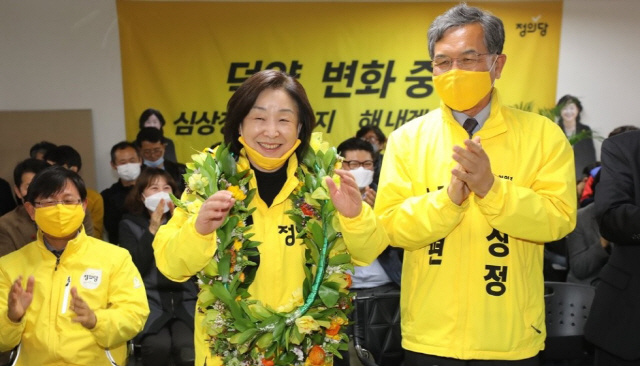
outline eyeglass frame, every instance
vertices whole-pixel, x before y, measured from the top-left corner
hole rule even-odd
[[[343,165],[345,162],[349,168],[352,169],[356,169],[360,167],[362,167],[366,169],[371,169],[374,167],[375,162],[372,160],[366,160],[363,162],[361,162],[357,160],[344,160],[342,161]],[[356,163],[359,164],[355,167],[352,167],[351,164],[352,163]],[[367,164],[369,164],[370,162],[370,167],[368,168],[364,165]]]
[[[447,56],[437,56],[433,59],[437,59],[439,57],[447,59],[451,61],[450,66],[446,70],[441,68],[439,66],[443,61],[436,65],[436,60],[431,60],[431,66],[434,71],[437,68],[439,72],[448,72],[453,68],[454,62],[458,65],[458,68],[464,70],[468,71],[472,71],[475,66],[480,62],[480,58],[484,56],[488,56],[493,55],[499,56],[501,54],[495,53],[486,53],[468,52],[464,52],[463,56],[455,58]],[[460,64],[460,60],[471,55],[474,55],[478,57],[474,64],[469,67],[465,66],[461,63]]]
[[[68,202],[73,200],[68,199],[64,200],[59,200],[45,201],[43,206],[43,201],[34,201],[34,205],[37,207],[51,207],[60,204],[67,206],[79,205],[82,204],[82,199],[78,198],[72,203]]]

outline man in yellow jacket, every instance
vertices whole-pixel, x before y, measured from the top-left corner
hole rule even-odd
[[[86,235],[82,226],[86,201],[86,189],[80,177],[73,171],[56,166],[45,169],[35,176],[28,189],[25,207],[38,226],[37,240],[10,254],[0,258],[0,351],[6,351],[19,346],[16,365],[123,365],[126,357],[126,343],[142,330],[149,312],[145,291],[140,276],[127,251]]]
[[[501,75],[507,57],[502,52],[504,41],[504,26],[498,18],[480,9],[461,4],[435,19],[429,30],[429,52],[433,62],[434,87],[442,99],[440,108],[410,122],[391,134],[387,145],[375,210],[381,219],[392,244],[405,249],[401,301],[403,347],[406,351],[405,365],[475,365],[491,359],[491,365],[538,365],[537,354],[544,348],[545,326],[543,279],[543,243],[559,239],[573,230],[576,219],[575,177],[572,150],[562,131],[551,121],[538,115],[513,109],[503,105],[493,84]]]

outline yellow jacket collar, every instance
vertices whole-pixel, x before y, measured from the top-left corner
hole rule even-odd
[[[483,139],[490,138],[501,134],[507,132],[507,125],[502,114],[502,106],[497,88],[494,87],[491,96],[491,105],[489,117],[481,129],[475,135],[479,136]],[[442,117],[444,121],[458,125],[460,125],[453,116],[452,111],[442,100],[440,103],[440,108],[442,112]]]
[[[83,241],[86,240],[87,236],[84,229],[82,225],[76,237],[70,240],[64,250],[62,256],[67,256],[77,252],[81,249]],[[38,246],[41,250],[44,255],[48,253],[53,254],[46,246],[44,242],[43,232],[40,230],[38,230],[37,235],[37,239]]]
[[[286,200],[297,186],[298,184],[298,180],[295,175],[298,167],[298,160],[295,151],[288,160],[287,164],[287,180],[281,190],[275,198],[271,206],[279,204]],[[250,163],[245,152],[244,147],[240,151],[240,155],[238,159],[238,171],[241,171],[251,169]],[[265,210],[267,209],[266,205],[258,195],[256,195],[253,200],[254,204],[258,207]],[[257,190],[257,182],[254,173],[249,184],[249,189],[256,188]]]

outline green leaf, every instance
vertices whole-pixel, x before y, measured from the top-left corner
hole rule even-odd
[[[218,263],[215,259],[211,259],[207,265],[204,269],[204,272],[206,276],[213,277],[219,275],[218,268]]]
[[[315,220],[309,223],[308,227],[312,235],[312,238],[318,247],[322,246],[324,241],[324,237],[322,228],[318,222],[318,221]]]
[[[325,166],[324,165],[324,154],[323,152],[319,150],[316,154],[315,163],[321,169],[319,170],[324,170]],[[325,174],[323,174],[319,176],[323,176]]]
[[[245,205],[247,205],[247,207],[255,195],[256,191],[256,189],[254,188],[249,190],[244,201]],[[250,213],[252,212],[251,210]]]
[[[282,336],[284,332],[285,328],[285,320],[284,318],[280,318],[280,319],[276,324],[273,333],[274,338],[276,342],[280,343],[280,339]]]
[[[300,345],[304,338],[304,337],[299,331],[297,326],[293,326],[290,335],[289,340],[291,343],[296,345]]]
[[[273,315],[267,308],[258,303],[256,303],[249,307],[249,308],[252,312],[254,317],[256,317],[259,321],[263,321],[269,318]]]
[[[215,295],[210,291],[201,291],[199,295],[198,296],[198,301],[200,305],[203,309],[207,309],[206,308],[214,303],[216,299]]]
[[[314,166],[315,162],[315,155],[312,148],[307,148],[307,150],[303,158],[303,162],[307,167],[311,168]]]
[[[241,344],[246,342],[258,332],[258,329],[254,328],[250,328],[229,338],[229,342],[233,344]]]
[[[318,263],[320,254],[318,248],[315,243],[311,240],[307,238],[306,237],[303,241],[309,250],[311,258],[313,259],[314,263]]]
[[[328,262],[330,266],[334,266],[343,264],[350,263],[351,259],[351,258],[350,254],[344,253],[346,254],[335,255],[337,256],[331,257]]]
[[[325,306],[330,307],[331,307],[335,306],[339,299],[339,292],[336,290],[323,284],[323,285],[320,286],[318,294]]]
[[[272,343],[273,339],[273,333],[269,332],[265,333],[261,336],[259,338],[256,343],[256,346],[260,348],[260,349],[264,349],[270,345]]]
[[[218,264],[218,268],[220,276],[222,276],[223,282],[227,282],[229,278],[231,263],[231,259],[230,254],[226,253],[221,257],[220,258]]]
[[[309,174],[305,176],[305,186],[308,191],[314,191],[317,186],[317,180],[315,176],[310,174]]]
[[[333,171],[333,168],[336,156],[336,152],[335,148],[331,147],[325,154],[323,159],[324,165],[326,169],[328,172]]]

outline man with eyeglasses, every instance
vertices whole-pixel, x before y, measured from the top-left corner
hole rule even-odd
[[[139,132],[136,139],[135,144],[140,149],[143,160],[145,166],[163,169],[169,173],[178,185],[178,190],[175,195],[179,198],[185,188],[185,184],[183,176],[186,172],[186,166],[183,164],[164,159],[165,149],[166,143],[162,131],[153,127],[144,127]]]
[[[375,210],[389,235],[392,245],[405,248],[401,295],[402,343],[405,350],[404,366],[427,365],[451,366],[466,365],[539,365],[538,354],[544,347],[545,325],[543,267],[543,244],[562,238],[574,229],[576,220],[575,172],[571,147],[560,128],[553,122],[539,115],[514,109],[503,104],[493,82],[500,77],[508,57],[502,53],[504,42],[503,21],[485,11],[461,3],[436,18],[428,30],[429,53],[433,61],[434,86],[442,101],[439,108],[402,126],[391,134],[387,144]]]
[[[141,331],[149,313],[144,285],[128,251],[86,235],[82,226],[82,222],[87,204],[87,192],[83,181],[76,172],[54,165],[37,174],[29,186],[25,204],[26,210],[39,227],[36,240],[19,250],[0,258],[0,352],[19,346],[17,358],[13,365],[123,365],[126,357],[126,342]]]

